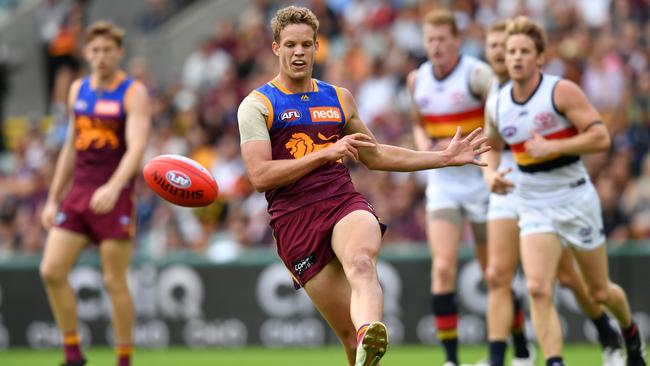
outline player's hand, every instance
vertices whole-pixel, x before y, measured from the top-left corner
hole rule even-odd
[[[445,150],[445,152],[450,158],[448,165],[453,166],[458,166],[468,164],[472,164],[480,166],[487,166],[487,163],[478,159],[478,156],[492,149],[489,145],[481,146],[487,141],[487,137],[481,135],[482,128],[477,128],[464,138],[462,138],[461,128],[457,126],[457,130],[455,135]]]
[[[553,141],[545,139],[542,135],[534,131],[531,131],[532,138],[525,142],[525,147],[527,154],[534,158],[544,158],[556,153]]]
[[[362,133],[356,133],[345,136],[332,145],[322,151],[327,154],[328,161],[337,161],[345,157],[346,157],[358,163],[359,159],[358,148],[363,147],[369,147],[374,148],[376,145],[370,136]]]
[[[120,194],[120,189],[114,187],[109,184],[105,184],[96,189],[89,203],[89,207],[93,213],[98,214],[103,214],[107,213],[113,209],[118,198]]]
[[[513,170],[510,168],[506,168],[498,171],[494,171],[493,173],[486,176],[485,180],[490,191],[497,194],[504,195],[510,192],[514,187],[514,183],[504,177]]]
[[[55,220],[58,210],[58,204],[54,202],[47,201],[44,206],[41,213],[41,223],[44,228],[49,229],[54,225]]]

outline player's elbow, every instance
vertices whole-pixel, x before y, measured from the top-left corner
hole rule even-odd
[[[274,187],[272,187],[270,181],[259,171],[254,172],[249,172],[249,179],[250,183],[256,191],[261,193],[269,190]]]
[[[594,142],[594,147],[597,152],[603,152],[609,150],[611,145],[611,139],[609,134],[606,129],[601,129],[595,133],[593,138]]]

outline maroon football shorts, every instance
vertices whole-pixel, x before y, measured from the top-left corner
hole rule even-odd
[[[131,239],[135,232],[135,222],[133,188],[127,188],[123,189],[113,209],[105,214],[94,214],[89,207],[90,201],[94,192],[99,187],[93,186],[73,185],[71,189],[62,202],[56,217],[54,226],[88,236],[93,242],[97,244],[106,239]]]
[[[361,194],[356,193],[323,200],[312,205],[277,218],[271,222],[274,236],[276,238],[278,255],[292,275],[296,287],[303,286],[333,259],[335,255],[331,246],[331,240],[334,227],[338,221],[353,211],[362,210],[375,214],[374,210]],[[383,234],[385,226],[378,221]]]

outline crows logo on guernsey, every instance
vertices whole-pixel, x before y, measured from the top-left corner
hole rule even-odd
[[[279,118],[282,122],[289,123],[297,120],[302,116],[300,111],[299,111],[295,109],[289,109],[280,113]]]

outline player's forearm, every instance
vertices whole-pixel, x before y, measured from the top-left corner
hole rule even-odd
[[[47,201],[58,204],[61,200],[62,192],[69,182],[72,176],[74,161],[76,153],[73,147],[66,142],[63,146],[57,161],[54,174],[48,195]]]
[[[126,186],[134,176],[139,169],[144,152],[144,146],[142,147],[138,147],[128,148],[126,152],[123,156],[117,168],[107,183],[108,184],[120,190]]]
[[[380,144],[374,149],[362,149],[361,160],[368,168],[373,170],[396,171],[408,172],[413,171],[432,169],[449,166],[450,158],[445,151],[416,151],[391,145]]]
[[[595,153],[607,151],[610,146],[610,138],[607,130],[604,128],[595,129],[582,133],[566,139],[550,140],[550,142],[554,144],[554,151],[562,155],[578,155]]]
[[[502,149],[493,147],[492,150],[487,152],[482,155],[482,160],[486,162],[487,166],[482,167],[484,177],[488,177],[496,172],[497,172],[501,159]]]
[[[413,125],[413,133],[415,145],[418,151],[430,151],[433,145],[430,138],[426,134],[423,127],[419,125]]]
[[[293,159],[271,160],[256,163],[254,167],[249,167],[248,172],[251,183],[258,192],[264,192],[276,188],[288,185],[297,181],[314,170],[327,162],[327,159],[319,153],[315,152],[298,159]]]

